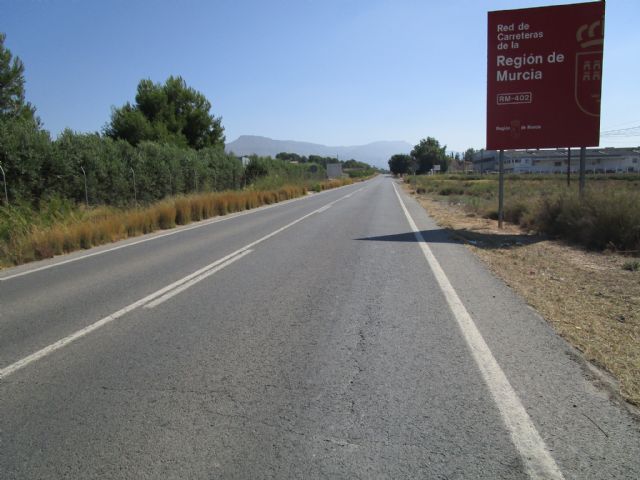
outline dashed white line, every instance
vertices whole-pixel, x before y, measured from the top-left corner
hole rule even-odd
[[[249,249],[244,251],[209,270],[206,271],[200,275],[184,283],[178,287],[171,290],[167,293],[144,305],[144,308],[153,308],[194,285],[199,282],[212,275],[245,256],[253,251]]]
[[[547,446],[537,430],[515,391],[492,353],[470,315],[425,240],[406,207],[395,185],[392,185],[409,224],[446,300],[449,307],[454,316],[485,382],[489,389],[516,448],[519,452],[530,478],[544,480],[560,480],[564,478],[559,468],[552,457]]]
[[[1,369],[0,370],[0,379],[1,379],[30,364],[58,350],[80,338],[110,323],[137,308],[176,288],[202,274],[228,261],[238,255],[238,250],[196,271],[189,275],[158,290],[123,308],[55,342]]]

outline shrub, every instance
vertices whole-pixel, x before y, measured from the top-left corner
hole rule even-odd
[[[516,224],[522,224],[525,216],[528,212],[529,208],[527,204],[523,202],[511,202],[504,206],[504,219],[509,222]]]
[[[83,206],[74,208],[71,202],[53,199],[49,203],[43,202],[39,212],[27,204],[18,203],[8,207],[0,207],[0,261],[3,265],[18,264],[76,250],[80,248],[87,249],[94,246],[117,240],[189,223],[195,221],[297,197],[306,193],[306,187],[300,185],[282,185],[273,190],[265,191],[246,190],[217,193],[206,193],[189,196],[181,196],[154,204],[147,207],[124,210],[104,206],[87,209]],[[322,189],[348,184],[350,180],[333,180],[318,184]]]
[[[157,207],[158,211],[158,224],[161,229],[167,229],[175,227],[176,223],[176,209],[175,204],[169,201],[161,202]]]
[[[197,196],[193,197],[192,196],[189,200],[191,211],[190,217],[192,221],[197,221],[202,220],[205,216],[205,204],[204,206],[205,199],[200,195]]]
[[[464,194],[464,189],[460,188],[456,188],[451,186],[447,186],[439,190],[439,195],[443,196],[456,195],[460,195]]]
[[[545,199],[538,214],[536,225],[539,230],[552,235],[562,237],[574,242],[582,244],[589,248],[602,250],[610,247],[621,250],[640,251],[640,211],[637,206],[640,201],[640,195],[627,192],[590,191],[582,199],[577,195],[561,195],[555,198]]]
[[[93,246],[92,237],[93,237],[91,225],[87,223],[80,223],[76,228],[76,234],[78,238],[79,247],[83,249],[88,249]]]
[[[56,252],[55,251],[59,241],[51,231],[49,235],[46,232],[38,231],[33,234],[32,241],[32,247],[35,259],[41,259],[50,258],[54,256]],[[62,246],[62,242],[59,243],[60,247]]]
[[[67,228],[64,233],[63,248],[65,252],[69,252],[74,251],[80,248],[79,239],[75,231],[75,229],[71,229]]]
[[[188,199],[184,197],[176,198],[174,203],[176,210],[176,224],[181,225],[187,224],[191,222],[191,208]]]
[[[640,195],[637,185],[637,176],[623,174],[618,181],[602,175],[590,177],[584,198],[579,197],[575,183],[568,189],[563,176],[535,175],[512,175],[505,179],[505,220],[547,234],[580,244],[592,249],[612,248],[630,252],[640,252]],[[462,202],[469,211],[487,218],[497,219],[498,185],[496,176],[466,176],[446,175],[442,176],[419,176],[417,189],[422,187],[428,192],[435,192]]]
[[[217,214],[219,215],[223,215],[227,214],[228,210],[228,208],[229,198],[230,194],[226,193],[219,196],[216,201],[216,206]]]

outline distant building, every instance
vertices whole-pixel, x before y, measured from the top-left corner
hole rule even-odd
[[[328,178],[340,178],[343,176],[342,165],[343,164],[337,163],[335,164],[327,164],[326,169]]]
[[[504,173],[537,173],[541,174],[562,173],[567,172],[568,154],[568,149],[557,149],[553,150],[508,150],[504,152]],[[640,147],[636,148],[586,148],[586,173],[640,173]],[[473,169],[474,173],[498,172],[499,152],[491,150],[475,152],[473,159]],[[571,172],[579,173],[579,162],[580,148],[572,148],[571,153]]]

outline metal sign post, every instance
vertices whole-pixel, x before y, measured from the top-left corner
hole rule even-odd
[[[571,147],[568,148],[567,167],[567,184],[568,188],[570,186],[571,166]]]
[[[504,211],[504,150],[499,150],[499,192],[498,225],[499,229],[503,229]]]
[[[585,183],[586,157],[586,147],[580,147],[580,156],[579,179],[579,192],[581,198],[584,195]]]

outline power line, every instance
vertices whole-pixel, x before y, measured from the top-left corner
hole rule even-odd
[[[627,127],[636,123],[640,122],[640,119],[635,119],[637,120],[632,120],[624,122],[611,125],[610,126],[612,131],[614,129],[629,128]]]
[[[635,126],[622,129],[612,130],[605,131],[600,133],[600,137],[631,137],[640,136],[640,125]]]

